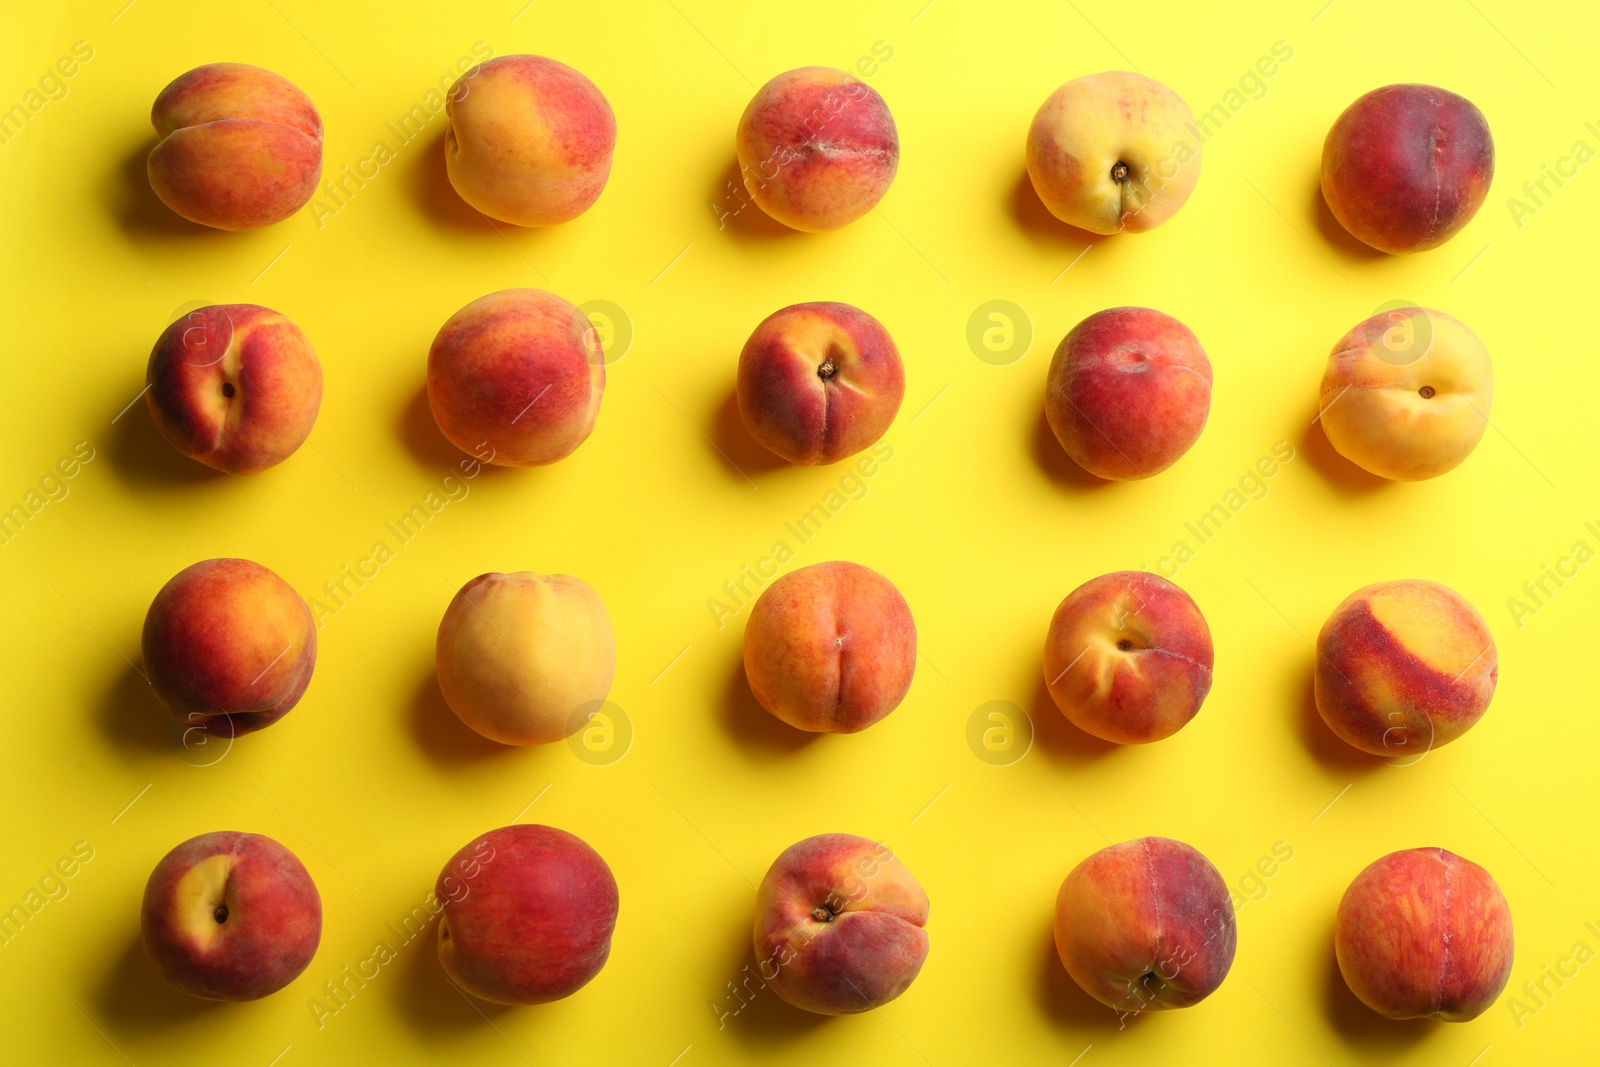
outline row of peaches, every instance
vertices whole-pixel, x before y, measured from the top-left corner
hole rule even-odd
[[[609,958],[620,903],[617,883],[606,861],[580,837],[548,825],[514,824],[481,834],[449,858],[424,902],[403,920],[408,943],[437,918],[437,958],[450,981],[472,996],[507,1005],[537,1005],[571,996],[597,976]],[[831,1016],[874,1010],[905,993],[921,971],[929,950],[929,896],[887,844],[846,833],[825,833],[796,842],[776,858],[757,889],[753,927],[753,963],[743,967],[727,1007],[716,1008],[722,1025],[765,988],[798,1009]],[[1221,986],[1234,960],[1238,931],[1228,887],[1214,865],[1192,845],[1162,837],[1145,837],[1102,848],[1070,870],[1056,896],[1053,926],[1057,953],[1070,976],[1089,995],[1122,1015],[1194,1006]],[[1358,999],[1385,1017],[1470,1021],[1493,1003],[1508,982],[1514,948],[1510,910],[1500,888],[1483,867],[1439,847],[1390,852],[1358,873],[1336,909],[1334,948],[1341,974]],[[302,973],[315,957],[322,931],[321,896],[301,861],[279,842],[259,834],[217,830],[180,843],[158,862],[147,883],[141,909],[141,939],[154,968],[179,991],[212,1000],[251,1001],[281,990]],[[394,947],[381,942],[353,974],[348,966],[324,987],[336,1005],[394,958]],[[335,1011],[319,993],[308,1001],[319,1018]]]

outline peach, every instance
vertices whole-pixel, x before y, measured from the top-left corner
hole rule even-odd
[[[487,832],[459,850],[443,868],[436,883],[435,897],[444,903],[438,930],[438,959],[449,978],[468,993],[485,1000],[508,1005],[533,1005],[568,997],[593,979],[608,960],[619,907],[618,887],[608,865],[594,849],[575,835],[549,826],[516,824]]]
[[[1357,99],[1337,119],[1326,136],[1321,163],[1321,190],[1331,212],[1352,235],[1372,247],[1391,254],[1416,252],[1440,246],[1467,224],[1483,203],[1494,174],[1494,146],[1487,122],[1477,107],[1461,96],[1430,85],[1400,84],[1378,88]]]
[[[1026,166],[1034,188],[1049,211],[1061,221],[1092,233],[1145,232],[1165,222],[1184,204],[1198,181],[1201,166],[1200,143],[1190,108],[1172,89],[1138,73],[1111,71],[1076,78],[1059,87],[1036,112],[1026,139]]]
[[[1420,480],[1435,477],[1457,467],[1476,446],[1487,428],[1493,392],[1493,371],[1489,355],[1478,337],[1462,323],[1441,311],[1418,307],[1403,307],[1380,312],[1352,328],[1332,350],[1320,388],[1319,419],[1329,441],[1340,454],[1371,473],[1393,480]]]
[[[174,321],[156,341],[147,368],[147,404],[161,433],[183,454],[225,473],[253,474],[278,464],[295,452],[314,426],[322,395],[321,366],[306,336],[285,316],[255,304],[204,306]]]
[[[878,1008],[904,993],[920,972],[928,951],[928,897],[907,869],[887,846],[855,835],[834,833],[810,837],[787,848],[771,865],[757,892],[753,945],[759,974],[787,1003],[804,1010],[829,1015],[858,1013]]]
[[[903,701],[912,681],[916,659],[917,635],[909,607],[894,585],[875,571],[855,563],[838,561],[813,564],[779,577],[760,594],[748,620],[743,645],[745,671],[754,697],[770,714],[799,729],[814,732],[855,733],[883,719]]]
[[[755,202],[771,217],[793,229],[815,233],[838,229],[868,213],[881,200],[896,175],[900,146],[895,123],[883,98],[865,82],[841,70],[813,65],[779,74],[759,89],[741,116],[736,135],[736,151],[743,179]]]
[[[171,82],[158,94],[152,109],[152,122],[161,139],[149,155],[147,167],[151,188],[168,207],[189,221],[224,230],[251,230],[287,219],[311,199],[321,174],[323,129],[319,114],[304,92],[276,73],[243,63],[212,63],[191,70]]]
[[[168,581],[156,595],[146,615],[141,638],[143,660],[151,687],[180,724],[226,738],[241,735],[274,724],[297,704],[309,684],[316,660],[317,638],[310,608],[289,584],[264,566],[244,559],[222,558],[193,563]]]
[[[571,454],[592,433],[605,386],[604,358],[598,336],[587,318],[570,303],[546,291],[512,288],[481,297],[456,312],[439,331],[428,354],[427,390],[430,407],[442,433],[456,446],[490,463],[505,466],[534,466],[552,463]]]
[[[1390,853],[1365,868],[1348,887],[1339,904],[1335,928],[1335,949],[1339,969],[1353,993],[1372,1010],[1391,1019],[1433,1018],[1457,1022],[1473,1019],[1493,1004],[1507,984],[1515,952],[1510,908],[1497,884],[1485,869],[1442,848],[1417,848]]]
[[[609,178],[617,126],[607,99],[589,79],[572,67],[538,55],[505,55],[480,64],[463,74],[447,98],[446,168],[449,180],[464,201],[489,217],[523,227],[549,226],[575,219],[596,202]]]
[[[1194,717],[1211,688],[1214,657],[1209,627],[1195,602],[1177,585],[1148,572],[1122,571],[1096,577],[1075,589],[1061,603],[1053,615],[1046,638],[1043,662],[1046,684],[1056,705],[1075,726],[1099,738],[1121,744],[1149,743],[1172,735]]]
[[[308,872],[295,855],[274,839],[253,833],[218,831],[195,836],[172,849],[155,867],[146,885],[141,908],[141,936],[146,953],[158,973],[179,990],[198,997],[222,1001],[252,1001],[282,989],[306,969],[318,948],[322,923],[321,898]]]
[[[1121,1013],[1189,1007],[1206,998],[1220,986],[1230,970],[1237,944],[1234,911],[1226,883],[1205,856],[1188,844],[1163,837],[1146,837],[1103,848],[1077,865],[1062,883],[1055,906],[1054,937],[1060,959],[1073,980],[1093,998]]]
[[[447,704],[466,725],[487,738],[512,746],[556,742],[576,732],[607,697],[615,670],[616,649],[611,620],[597,592],[584,582],[567,574],[485,573],[468,582],[454,597],[439,626],[436,647],[438,681]]]
[[[904,397],[904,371],[899,353],[887,331],[874,317],[846,303],[815,302],[792,305],[772,314],[759,324],[742,349],[738,364],[736,400],[742,419],[752,436],[767,449],[796,465],[829,464],[860,452],[880,439],[894,420]]]
[[[1196,336],[1179,320],[1147,307],[1117,307],[1094,313],[1075,326],[1060,343],[1048,369],[1045,414],[1058,441],[1073,460],[1091,474],[1110,481],[1146,478],[1170,467],[1198,440],[1209,415],[1212,383],[1212,367]]]
[[[1498,673],[1496,645],[1482,617],[1465,598],[1441,584],[1424,580],[1396,580],[1369,585],[1355,591],[1337,607],[1318,633],[1314,689],[1316,707],[1331,730],[1348,744],[1374,755],[1421,757],[1425,753],[1462,735],[1485,713],[1494,692]]]

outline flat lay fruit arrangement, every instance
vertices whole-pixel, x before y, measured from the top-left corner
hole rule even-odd
[[[19,208],[6,267],[16,346],[7,456],[17,502],[0,516],[16,714],[5,754],[15,903],[0,915],[0,964],[27,1062],[788,1062],[1542,1063],[1593,1055],[1586,965],[1600,949],[1588,648],[1600,610],[1583,576],[1600,543],[1587,404],[1600,373],[1584,353],[1597,193],[1581,177],[1600,145],[1578,43],[1600,23],[1577,4],[1528,25],[1508,9],[1265,4],[1152,19],[1075,5],[807,7],[802,18],[735,5],[377,11],[159,9],[135,2],[15,16],[5,64],[25,87],[0,119],[0,175]]]

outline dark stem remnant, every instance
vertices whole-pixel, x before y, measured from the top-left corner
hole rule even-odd
[[[1122,651],[1130,651],[1133,647],[1133,642],[1125,637],[1116,641],[1116,647]]]
[[[230,382],[224,382],[222,385],[222,393],[225,398],[232,398],[235,394],[235,386]]]
[[[835,917],[835,913],[827,904],[823,904],[813,909],[811,915],[814,920],[820,922],[831,922]]]
[[[226,905],[218,905],[214,911],[213,916],[216,923],[220,925],[226,922],[229,916],[229,911]]]
[[[1117,161],[1113,166],[1110,173],[1112,180],[1119,184],[1126,182],[1129,178],[1130,170],[1129,166],[1121,161]]]
[[[825,381],[831,380],[837,372],[837,366],[832,356],[828,356],[818,368],[817,373],[820,378]]]
[[[1433,386],[1425,385],[1419,389],[1419,395],[1425,399],[1432,398],[1436,392]]]

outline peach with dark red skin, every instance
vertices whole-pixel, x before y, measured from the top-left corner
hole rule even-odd
[[[1465,226],[1483,203],[1494,174],[1494,146],[1488,125],[1479,108],[1457,94],[1427,84],[1395,84],[1376,89],[1355,100],[1337,119],[1325,139],[1321,168],[1321,189],[1331,212],[1352,235],[1374,248],[1391,253],[1410,253],[1438,247]]]
[[[1211,688],[1214,654],[1209,628],[1198,606],[1179,586],[1148,572],[1122,571],[1093,578],[1070,593],[1055,611],[1047,633],[1043,661],[1045,679],[1052,698],[1070,722],[1092,735],[1121,744],[1149,743],[1169,736],[1191,721]]]
[[[309,435],[319,410],[323,384],[320,364],[306,336],[285,316],[255,304],[204,306],[174,321],[157,340],[147,365],[147,403],[153,419],[165,437],[183,454],[225,473],[250,474],[272,467],[290,456]]]
[[[805,67],[779,74],[759,89],[740,118],[736,138],[737,156],[746,187],[762,210],[782,224],[798,230],[815,232],[839,229],[870,211],[886,193],[897,171],[900,148],[895,122],[882,96],[854,75],[828,67]]]
[[[1474,1019],[1494,1003],[1507,984],[1515,952],[1510,907],[1496,882],[1483,867],[1439,847],[1391,852],[1364,869],[1346,890],[1338,909],[1335,930],[1336,961],[1353,994],[1374,1011],[1391,1019],[1431,1018],[1456,1022]]]
[[[1198,440],[1209,415],[1212,380],[1211,365],[1196,336],[1180,320],[1146,307],[1118,307],[1091,314],[1069,332],[1058,347],[1048,370],[1045,408],[1047,419],[1058,441],[1073,460],[1096,477],[1113,480],[1146,478],[1170,467]]]
[[[616,137],[616,120],[604,95],[586,76],[568,65],[539,55],[506,55],[489,60],[464,73],[447,97],[446,169],[451,184],[467,203],[494,219],[526,227],[548,226],[568,221],[585,212],[599,197],[609,176]]]
[[[1058,893],[1054,916],[1054,935],[1058,953],[1068,973],[1091,997],[1123,1013],[1191,1007],[1214,992],[1228,975],[1237,945],[1234,911],[1226,883],[1205,856],[1188,844],[1163,837],[1146,837],[1106,847],[1084,860],[1068,874]]]
[[[771,865],[757,892],[754,943],[758,972],[780,997],[795,1007],[823,1015],[853,1014],[878,1008],[904,993],[918,975],[928,953],[929,897],[888,846],[852,834],[832,833],[807,838],[787,848]]]
[[[313,881],[297,857],[277,841],[258,834],[220,830],[197,836],[175,847],[156,866],[147,882],[141,909],[141,939],[151,963],[164,979],[185,993],[212,1000],[244,1001],[262,998],[286,986],[308,966],[318,948],[322,922],[320,898]]]
[[[141,642],[145,671],[154,690],[179,724],[229,738],[271,726],[296,705],[310,682],[316,658],[316,630],[310,609],[294,589],[266,567],[244,559],[221,558],[196,563],[175,575],[156,595],[146,615]]]
[[[829,464],[861,451],[881,438],[895,418],[904,397],[904,369],[897,349],[885,328],[874,317],[850,305],[836,302],[813,302],[788,306],[762,320],[745,344],[738,363],[736,398],[741,417],[753,437],[766,448],[792,463],[803,465]]]
[[[836,561],[810,565],[781,576],[764,590],[753,608],[744,634],[743,659],[752,694],[767,711],[795,728],[815,732],[855,733],[881,720],[900,704],[910,687],[915,668],[917,635],[909,607],[893,584],[873,570],[852,562]]]
[[[151,188],[168,207],[190,221],[225,230],[251,230],[281,221],[300,209],[313,196],[321,173],[323,124],[306,94],[280,75],[246,63],[217,63],[200,66],[178,77],[161,91],[152,107],[152,122],[161,139],[150,154],[147,167]]]
[[[504,466],[532,466],[552,463],[571,454],[593,431],[605,384],[604,356],[595,329],[576,307],[553,294],[534,289],[508,289],[481,297],[456,312],[439,331],[428,354],[427,390],[430,407],[442,433],[456,446],[486,462]]]
[[[1314,687],[1316,707],[1331,730],[1349,744],[1370,754],[1414,759],[1461,736],[1484,715],[1494,693],[1498,674],[1497,649],[1484,619],[1466,599],[1444,585],[1424,580],[1396,580],[1367,585],[1348,596],[1326,621],[1318,637]]]
[[[487,832],[457,852],[441,871],[434,891],[444,908],[439,921],[438,952],[441,965],[454,983],[478,998],[508,1005],[537,1005],[569,996],[594,979],[608,959],[619,906],[618,888],[609,867],[595,850],[575,835],[549,826],[518,823]]]

